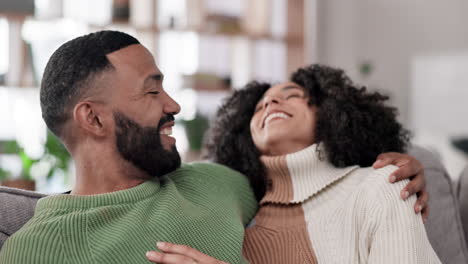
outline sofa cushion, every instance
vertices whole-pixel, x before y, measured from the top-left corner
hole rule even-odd
[[[468,249],[465,240],[460,217],[458,201],[452,182],[446,170],[442,164],[433,153],[419,147],[413,147],[409,153],[421,162],[424,166],[428,192],[430,196],[429,207],[429,216],[425,225],[429,240],[442,263],[457,263],[464,264],[468,263]]]
[[[19,229],[32,217],[37,200],[45,195],[34,192],[0,186],[0,249],[7,238]]]
[[[468,238],[468,166],[466,166],[459,178],[457,189],[457,192],[460,205],[460,211],[465,237],[466,238]]]

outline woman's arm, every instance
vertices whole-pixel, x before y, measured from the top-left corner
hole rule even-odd
[[[163,264],[228,264],[228,263],[215,259],[188,246],[169,243],[167,242],[158,242],[157,245],[158,249],[162,252],[152,251],[147,252],[146,256],[149,261],[154,263]]]

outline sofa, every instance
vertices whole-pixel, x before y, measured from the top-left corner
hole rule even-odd
[[[429,208],[430,212],[428,220],[425,225],[429,239],[435,251],[443,263],[458,264],[468,264],[468,249],[465,240],[465,234],[463,230],[460,212],[462,213],[463,221],[467,226],[465,230],[468,230],[468,168],[466,169],[462,179],[457,186],[454,186],[446,170],[439,160],[430,152],[422,148],[417,147],[413,147],[409,153],[421,161],[425,169],[425,173],[427,181],[427,186],[430,197]],[[4,241],[28,221],[32,217],[37,200],[45,196],[44,194],[3,187],[0,187],[0,250]],[[464,200],[459,204],[459,198]]]
[[[466,166],[459,178],[457,185],[457,194],[459,202],[461,218],[463,225],[464,232],[465,238],[467,238],[468,240],[468,166]]]
[[[35,206],[38,200],[47,195],[34,192],[0,186],[0,250],[5,240],[20,228],[31,218],[34,212]]]
[[[420,147],[413,147],[408,153],[417,158],[424,166],[427,183],[427,189],[430,195],[429,206],[429,217],[425,225],[428,237],[434,249],[442,262],[451,264],[454,263],[468,263],[468,250],[462,225],[460,210],[460,205],[455,186],[445,168],[440,161],[432,152]]]

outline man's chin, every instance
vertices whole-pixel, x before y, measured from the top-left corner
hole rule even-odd
[[[179,164],[181,158],[179,153],[175,145],[175,144],[166,148],[166,146],[163,146],[164,151],[165,150],[167,157],[170,157],[172,161],[179,160]]]
[[[175,146],[174,146],[169,150],[164,149],[164,151],[158,155],[152,157],[148,156],[149,160],[151,161],[140,167],[142,169],[146,171],[150,175],[157,178],[161,177],[178,169],[181,165],[181,159],[179,154]],[[154,161],[158,161],[155,165]]]

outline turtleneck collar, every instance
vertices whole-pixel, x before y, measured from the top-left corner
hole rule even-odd
[[[265,167],[268,181],[267,191],[260,204],[272,203],[277,204],[296,204],[304,202],[331,184],[358,168],[358,166],[353,166],[342,168],[336,168],[327,160],[323,149],[316,144],[314,144],[306,148],[297,152],[281,156],[261,156],[261,161]]]

